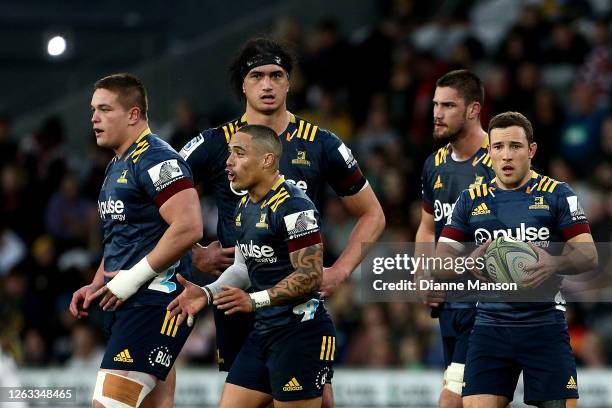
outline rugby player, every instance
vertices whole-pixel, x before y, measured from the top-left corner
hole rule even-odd
[[[246,193],[230,186],[225,174],[225,163],[229,155],[228,145],[233,134],[247,124],[259,124],[269,126],[280,136],[283,152],[279,160],[279,167],[287,182],[297,185],[320,208],[326,185],[330,185],[348,211],[357,221],[344,250],[332,266],[324,269],[321,291],[324,296],[331,294],[352,272],[363,259],[362,243],[376,241],[384,229],[385,219],[381,206],[348,147],[334,134],[287,111],[286,102],[290,86],[290,75],[294,62],[286,47],[270,39],[258,38],[246,42],[230,66],[231,81],[235,91],[245,104],[245,114],[219,127],[206,130],[189,142],[180,152],[192,169],[196,184],[201,183],[214,194],[219,213],[218,236],[221,246],[216,242],[206,248],[193,248],[194,265],[197,269],[217,274],[230,264],[236,237],[233,214],[237,203]],[[252,315],[242,314],[227,316],[215,308],[214,312],[217,335],[217,355],[221,371],[228,371],[254,325]],[[325,387],[324,407],[333,407],[331,384]]]
[[[563,275],[583,273],[597,266],[597,255],[586,217],[580,206],[575,192],[567,185],[531,170],[531,162],[537,149],[531,124],[521,113],[505,112],[494,117],[489,124],[489,151],[496,177],[492,181],[462,192],[447,224],[442,231],[437,250],[437,256],[456,255],[461,242],[475,242],[479,247],[472,253],[474,257],[481,256],[492,238],[502,234],[520,241],[529,241],[538,256],[538,262],[525,270],[531,275],[525,282],[528,288],[539,288],[545,295],[541,302],[506,303],[479,302],[474,327],[470,335],[464,379],[463,403],[466,408],[502,408],[512,401],[519,375],[523,373],[525,403],[542,408],[572,408],[577,406],[578,390],[575,362],[570,345],[563,298],[559,290]],[[562,254],[550,254],[544,250],[552,242],[565,242]],[[433,271],[439,278],[448,278],[453,272]]]
[[[488,141],[487,136],[480,123],[480,113],[484,98],[484,91],[482,82],[476,75],[466,70],[456,70],[448,73],[438,79],[433,100],[433,118],[434,126],[433,137],[436,142],[446,142],[446,145],[430,155],[423,166],[422,177],[422,191],[423,205],[420,224],[416,236],[417,247],[414,255],[418,257],[421,253],[433,255],[433,245],[439,238],[443,228],[461,191],[489,182],[494,176],[487,148]],[[464,369],[468,338],[474,322],[475,310],[475,302],[442,302],[443,298],[440,293],[428,293],[427,298],[433,307],[432,316],[439,318],[440,331],[442,335],[445,367],[443,388],[440,394],[439,408],[460,408]],[[424,271],[419,271],[416,277],[421,279]]]
[[[173,407],[174,373],[168,382],[164,382],[192,329],[169,317],[166,306],[181,291],[176,282],[176,272],[190,276],[191,264],[190,248],[202,237],[202,219],[198,196],[194,188],[190,169],[182,158],[166,143],[153,134],[148,126],[146,89],[138,78],[129,74],[114,74],[96,81],[91,102],[93,128],[98,145],[113,150],[116,155],[108,165],[98,202],[104,237],[104,255],[92,283],[75,292],[70,305],[71,312],[77,317],[87,316],[90,303],[102,295],[100,305],[105,311],[105,326],[109,337],[105,354],[98,374],[93,397],[93,408],[139,407],[144,399],[158,383],[167,390],[161,398],[150,401],[150,407]]]
[[[187,289],[168,306],[172,317],[180,313],[180,321],[193,315],[213,300],[218,309],[227,314],[255,312],[255,325],[238,355],[227,377],[219,407],[265,407],[274,399],[274,407],[320,407],[326,379],[332,368],[335,350],[335,329],[318,292],[323,276],[323,249],[318,211],[312,202],[300,188],[286,181],[279,172],[282,144],[273,129],[260,125],[246,125],[231,137],[230,155],[227,161],[228,178],[236,191],[245,190],[249,193],[240,200],[233,217],[236,240],[234,264],[227,269],[215,283],[201,288],[180,278]],[[251,285],[253,293],[243,291]]]

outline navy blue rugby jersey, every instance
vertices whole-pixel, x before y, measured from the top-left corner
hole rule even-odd
[[[531,179],[523,186],[515,190],[504,190],[496,187],[496,180],[463,192],[458,199],[450,219],[441,236],[460,242],[473,242],[479,244],[502,235],[524,242],[531,242],[545,250],[551,242],[564,242],[582,233],[590,233],[587,219],[579,204],[576,194],[568,185],[532,171]],[[545,324],[564,323],[564,300],[559,290],[562,277],[554,275],[543,283],[538,293],[544,292],[548,301],[538,302],[506,303],[478,302],[476,324],[503,326],[533,326]]]
[[[193,186],[191,171],[180,155],[147,128],[121,158],[117,157],[113,158],[107,167],[103,184],[98,198],[98,208],[103,227],[104,267],[106,271],[117,271],[131,268],[152,250],[169,226],[160,215],[159,208],[176,193]],[[174,265],[147,284],[143,285],[133,296],[128,299],[123,308],[145,305],[167,305],[176,295],[177,286],[175,273],[180,273],[188,279],[191,275],[191,252],[189,251]]]
[[[448,144],[430,155],[423,166],[422,177],[422,189],[423,209],[434,216],[435,228],[435,241],[437,242],[447,221],[451,214],[456,201],[462,191],[468,188],[472,188],[487,183],[495,177],[492,167],[490,156],[487,150],[488,142],[488,137],[485,137],[482,145],[470,159],[463,161],[455,161],[452,156],[452,146]],[[475,302],[444,302],[441,307],[445,309],[458,309],[475,307]],[[460,300],[461,294],[456,292],[452,298]]]
[[[422,174],[422,189],[423,209],[434,216],[435,228],[435,238],[437,242],[458,197],[463,190],[485,184],[495,177],[490,157],[487,150],[488,140],[486,136],[481,147],[470,159],[463,161],[457,161],[452,158],[452,148],[450,144],[439,149],[428,157],[424,164]]]
[[[236,245],[245,259],[251,283],[251,288],[257,291],[269,289],[295,271],[289,256],[292,252],[321,242],[319,215],[313,203],[300,188],[288,182],[281,176],[269,192],[258,202],[252,202],[248,195],[243,197],[237,207],[232,221],[236,234]],[[283,305],[265,307],[256,311],[255,330],[264,332],[277,328],[290,326],[304,321],[326,317],[327,313],[318,291],[313,291],[290,303]]]
[[[283,147],[283,151],[279,167],[287,182],[294,184],[304,191],[319,209],[327,182],[339,196],[351,196],[360,191],[366,183],[358,164],[348,147],[334,134],[290,113],[290,121],[288,127],[280,136]],[[205,130],[185,145],[180,153],[187,162],[193,171],[195,184],[201,183],[213,192],[219,212],[219,219],[217,233],[219,240],[224,247],[232,247],[236,240],[233,216],[236,205],[246,192],[233,191],[225,173],[226,161],[229,155],[228,145],[232,135],[241,127],[247,124],[246,114],[241,117],[216,128]]]

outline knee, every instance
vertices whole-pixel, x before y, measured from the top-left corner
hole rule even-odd
[[[461,395],[455,393],[446,389],[440,394],[439,403],[439,408],[460,408],[464,407],[462,400]]]
[[[126,406],[130,406],[139,407],[141,403],[146,396],[154,387],[156,381],[148,374],[136,372],[128,372],[127,376],[103,371],[99,371],[92,401],[92,408],[122,408]]]
[[[322,397],[322,399],[321,408],[333,408],[334,406],[333,392],[331,384],[326,384],[324,387],[324,391]]]

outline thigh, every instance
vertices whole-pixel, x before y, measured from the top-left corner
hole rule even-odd
[[[140,406],[140,408],[172,408],[174,405],[174,396],[176,384],[176,367],[173,366],[165,381],[157,381],[157,383],[153,390],[147,395]]]
[[[475,308],[464,308],[462,309],[444,309],[440,312],[439,321],[443,344],[444,357],[445,367],[447,367],[452,363],[465,364],[469,339],[472,330],[474,325],[476,311]]]
[[[523,374],[525,402],[533,406],[536,402],[572,399],[578,398],[578,389],[576,367],[574,357],[571,349],[569,336],[565,325],[547,325],[524,330],[520,337],[518,344],[520,348],[519,358],[523,368]]]
[[[514,393],[521,369],[514,357],[514,350],[511,337],[509,333],[510,328],[487,326],[475,326],[470,337],[465,367],[463,397],[470,396],[491,395],[505,397],[508,401],[512,401]]]
[[[143,306],[112,312],[112,322],[109,326],[109,339],[101,365],[102,369],[134,371],[150,374],[163,381],[168,374],[192,329],[183,323],[176,325],[176,317],[169,319],[169,314],[163,306]]]
[[[237,407],[246,408],[263,408],[268,406],[272,400],[272,397],[268,394],[242,387],[241,386],[229,383],[225,383],[219,405],[219,408],[233,408]]]
[[[213,310],[216,332],[217,354],[217,360],[220,371],[224,371],[229,372],[232,366],[254,325],[254,313],[239,313],[228,316],[223,313],[225,312],[214,307]]]
[[[321,397],[329,374],[332,369],[335,355],[336,338],[334,326],[330,319],[324,318],[300,323],[270,344],[266,350],[268,371],[269,369],[272,394],[276,401],[289,401],[308,400]]]
[[[270,377],[263,350],[260,340],[254,332],[246,340],[240,352],[236,358],[226,379],[226,383],[232,384],[247,389],[271,395]]]
[[[332,408],[334,407],[334,403],[333,390],[331,382],[328,380],[324,387],[321,404],[321,408]],[[333,375],[333,368],[330,374],[331,375]]]

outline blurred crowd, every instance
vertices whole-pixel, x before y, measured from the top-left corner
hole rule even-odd
[[[485,130],[492,115],[507,110],[521,111],[532,121],[538,149],[533,167],[555,179],[568,182],[580,196],[596,241],[612,242],[612,46],[611,7],[606,1],[534,1],[521,8],[513,1],[461,2],[439,9],[441,2],[397,1],[380,2],[380,16],[373,25],[345,35],[340,22],[329,18],[306,30],[297,17],[279,19],[270,34],[293,44],[299,63],[291,78],[290,110],[338,134],[351,148],[383,206],[388,223],[382,241],[413,241],[420,216],[420,177],[423,161],[433,150],[431,101],[437,78],[452,69],[467,68],[477,73],[485,82],[486,96],[481,121]],[[76,369],[97,369],[103,351],[102,312],[95,306],[88,320],[76,320],[66,311],[73,291],[90,282],[101,259],[101,241],[96,202],[106,166],[113,153],[98,148],[92,135],[88,151],[76,151],[66,143],[63,123],[56,117],[47,118],[27,135],[12,135],[10,117],[0,116],[0,346],[22,367],[42,367],[59,364]],[[428,309],[421,305],[404,303],[365,303],[359,297],[359,280],[357,274],[326,302],[339,331],[336,356],[339,366],[433,368],[442,367],[442,351],[437,321],[430,318]],[[599,367],[612,364],[612,304],[592,302],[569,305],[567,314],[574,351],[580,366]],[[203,128],[230,120],[241,113],[238,109],[220,118],[218,113],[199,112],[196,101],[178,100],[173,122],[152,124],[152,129],[178,149]],[[343,248],[354,222],[331,193],[323,210],[326,264],[330,265]],[[210,312],[204,313],[184,348],[182,360],[190,364],[213,364],[215,352],[214,325]],[[208,242],[214,239],[216,212],[205,188],[201,194]]]

